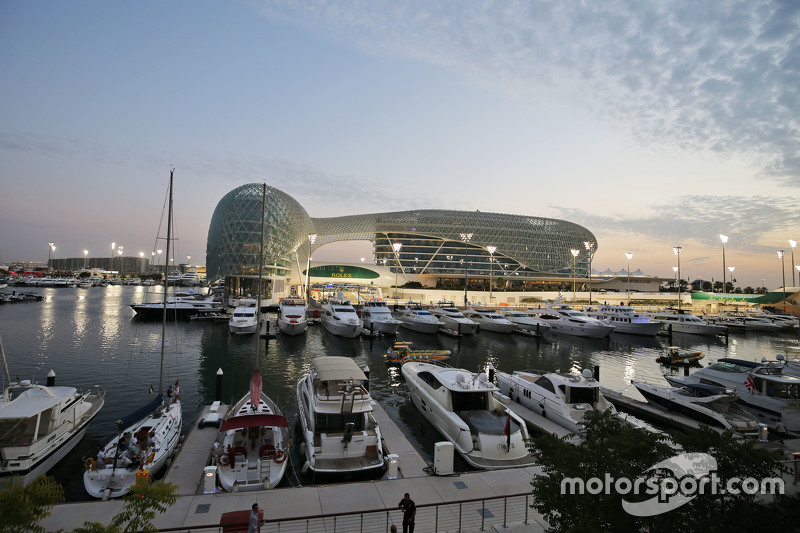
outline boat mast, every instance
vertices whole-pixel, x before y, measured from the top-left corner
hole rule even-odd
[[[161,349],[160,369],[159,388],[158,387],[159,394],[163,394],[163,376],[164,356],[166,332],[167,306],[168,276],[168,269],[170,253],[170,247],[172,220],[173,200],[173,181],[174,169],[171,169],[170,174],[169,189],[168,212],[166,247],[166,252],[164,272],[164,292],[163,307],[162,326]]]
[[[257,371],[259,367],[261,345],[260,337],[261,321],[261,303],[262,285],[263,263],[264,224],[265,211],[266,191],[266,182],[262,186],[262,200],[261,227],[259,253],[258,285],[257,304],[257,345],[255,365],[254,367]]]

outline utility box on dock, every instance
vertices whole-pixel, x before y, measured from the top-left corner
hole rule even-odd
[[[454,445],[449,442],[435,442],[434,459],[434,473],[437,475],[448,475],[453,473],[454,455]]]

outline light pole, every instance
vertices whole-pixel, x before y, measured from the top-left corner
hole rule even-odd
[[[723,270],[722,288],[721,293],[725,293],[726,289],[725,280],[726,261],[725,256],[725,245],[729,239],[727,235],[720,234],[719,236],[722,243],[722,248]]]
[[[187,266],[191,266],[190,263],[191,257],[193,256],[187,255]]]
[[[733,284],[733,273],[735,269],[735,266],[729,266],[727,268],[730,273],[730,278],[732,286],[731,289],[731,293],[733,293],[735,292]]]
[[[461,233],[460,236],[464,244],[464,273],[465,277],[464,298],[464,307],[467,308],[468,298],[467,292],[468,280],[468,273],[467,254],[468,244],[471,239],[473,235],[472,233]]]
[[[308,234],[309,247],[308,252],[307,262],[306,277],[306,301],[310,303],[310,264],[312,249],[317,237],[317,234]]]
[[[493,253],[496,251],[497,247],[492,245],[485,247],[490,254],[490,280],[489,289],[490,287],[489,303],[491,306],[492,296],[492,292],[493,270],[492,262],[493,258]]]
[[[591,241],[585,241],[583,244],[588,252],[589,260],[589,305],[593,304],[592,303],[592,264],[593,254],[595,243]]]
[[[683,247],[677,246],[673,247],[673,251],[677,258],[677,270],[676,268],[678,287],[678,296],[679,312],[681,309],[681,304],[682,306],[681,297],[681,286],[680,263],[680,256],[682,248]]]
[[[122,256],[124,247],[121,245],[119,246],[118,247],[118,254],[120,258],[120,263],[119,274],[121,278],[122,273],[122,269],[123,263]]]
[[[626,252],[625,255],[627,259],[627,272],[628,282],[627,293],[628,305],[630,305],[630,260],[632,259],[633,255],[632,253]]]
[[[116,249],[116,243],[112,241],[111,246],[111,259],[110,264],[109,271],[113,273],[114,260],[114,256]]]
[[[576,299],[576,259],[581,250],[578,249],[570,249],[573,256],[573,305]]]
[[[791,270],[792,278],[792,286],[794,287],[796,286],[794,280],[794,271],[796,268],[794,257],[794,249],[797,245],[797,241],[793,240],[789,240],[790,245],[792,250],[791,249],[792,271]],[[797,280],[800,282],[800,279]]]
[[[398,273],[401,268],[401,265],[399,257],[399,253],[402,247],[402,243],[396,242],[392,246],[395,253],[395,257],[398,265],[396,271],[395,297],[395,301],[397,304],[398,280]]]
[[[48,260],[47,264],[48,270],[52,270],[51,263],[52,257],[52,253],[54,249],[54,242],[51,241],[47,244],[49,244],[48,253]]]
[[[86,270],[87,266],[87,258],[89,251],[85,249],[83,250],[84,256],[84,270]]]
[[[785,250],[778,250],[777,253],[778,257],[781,259],[782,281],[784,312],[785,314],[787,311],[786,295],[785,284],[785,267],[784,260]]]

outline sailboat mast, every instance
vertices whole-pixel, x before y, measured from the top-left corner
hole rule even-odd
[[[173,203],[173,182],[174,168],[170,172],[168,211],[165,264],[164,269],[164,293],[163,308],[162,325],[161,348],[159,388],[158,387],[159,394],[163,394],[163,373],[166,331],[167,309],[168,283],[168,267],[170,255],[171,231],[172,225]]]
[[[264,226],[266,194],[266,182],[262,186],[262,200],[261,225],[259,255],[258,282],[257,307],[257,336],[260,337],[261,319],[261,299],[262,289],[263,261]],[[256,358],[254,368],[258,370],[259,366],[261,346],[261,341],[257,338],[257,343]]]

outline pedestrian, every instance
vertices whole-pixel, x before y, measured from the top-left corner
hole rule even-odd
[[[249,522],[248,533],[259,533],[260,529],[259,518],[258,510],[259,512],[259,507],[257,503],[252,504],[252,511],[249,517]]]
[[[180,388],[179,385],[179,380],[176,380],[176,381],[173,388],[174,394],[174,400],[172,401],[178,401],[179,399]]]
[[[171,384],[168,388],[167,395],[168,399],[171,399],[173,396],[173,389]]]
[[[404,513],[402,522],[403,528],[403,533],[414,533],[416,507],[414,501],[410,499],[409,493],[405,493],[403,499],[399,502],[398,507],[403,509]]]

